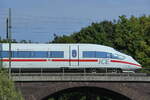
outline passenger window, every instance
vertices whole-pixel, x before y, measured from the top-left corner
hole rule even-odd
[[[14,57],[26,58],[30,58],[31,56],[31,51],[17,51],[19,52],[14,52]]]
[[[105,52],[96,52],[96,58],[107,58],[107,53]]]
[[[50,51],[50,57],[53,58],[64,58],[64,51]]]
[[[111,53],[104,52],[92,51],[84,51],[83,53],[83,57],[86,58],[111,58]]]
[[[13,51],[12,54],[13,59],[14,58],[18,57],[18,52],[17,51]]]
[[[2,51],[1,53],[1,57],[4,58],[9,57],[9,55],[8,51]]]
[[[83,51],[83,57],[86,58],[95,58],[97,56],[95,54],[97,53],[94,51]]]
[[[48,52],[46,51],[34,51],[36,52],[32,52],[34,53],[33,56],[33,57],[38,58],[47,58],[48,56]]]

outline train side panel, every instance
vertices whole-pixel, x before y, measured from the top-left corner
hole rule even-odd
[[[77,68],[75,69],[82,68],[120,68],[124,70],[133,70],[139,68],[140,68],[140,64],[136,62],[133,58],[127,55],[120,53],[112,48],[106,46],[90,44],[12,44],[12,56],[11,67],[14,68],[30,68],[34,69],[39,68],[60,68],[64,67],[71,68]],[[2,53],[1,51],[1,55],[2,63],[4,68],[8,68],[9,66],[9,58],[7,53],[6,55],[6,51],[8,54],[9,48],[8,44],[0,44],[0,50],[4,52]],[[124,59],[120,58],[118,57],[124,57]],[[97,55],[93,55],[94,52]]]

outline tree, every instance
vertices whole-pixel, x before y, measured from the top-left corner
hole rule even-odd
[[[12,80],[9,80],[8,76],[6,72],[7,71],[5,71],[1,69],[0,70],[0,100],[23,100],[23,99],[20,93],[15,89],[14,84]]]
[[[58,36],[52,41],[55,43],[90,43],[99,44],[103,45],[110,46],[118,50],[131,56],[135,59],[145,68],[150,68],[150,26],[150,16],[145,16],[145,15],[138,18],[134,16],[132,16],[129,18],[127,18],[124,14],[123,16],[119,16],[119,19],[115,21],[106,21],[106,20],[99,23],[92,23],[90,26],[83,28],[78,32],[74,33],[69,36]]]

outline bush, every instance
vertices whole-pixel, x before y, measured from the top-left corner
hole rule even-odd
[[[23,100],[23,99],[20,92],[18,92],[15,88],[13,81],[9,79],[7,72],[3,69],[0,69],[0,100]]]

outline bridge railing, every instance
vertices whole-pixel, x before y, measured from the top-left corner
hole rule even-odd
[[[22,74],[13,73],[12,76],[12,80],[17,81],[109,81],[113,82],[117,81],[121,82],[123,81],[130,82],[132,81],[137,82],[135,81],[140,82],[144,82],[142,81],[150,82],[150,76],[146,75],[148,74],[142,73],[135,74],[131,73],[133,74],[129,73],[131,74],[122,73],[116,74],[118,73],[85,73],[87,74],[83,73],[62,73],[64,74],[60,73],[43,73],[42,75],[39,73],[20,73]]]
[[[131,71],[124,72],[126,73],[116,72],[107,72],[107,68],[106,70],[105,68],[106,72],[104,71],[106,73],[99,73],[98,71],[98,73],[94,71],[95,72],[87,72],[87,71],[83,69],[77,72],[69,72],[64,69],[60,70],[57,72],[58,71],[52,72],[54,71],[50,72],[44,72],[42,68],[41,71],[35,72],[24,72],[20,70],[22,69],[19,69],[19,71],[14,73],[14,72],[11,73],[13,77],[14,76],[27,76],[25,75],[32,76],[45,76],[49,75],[62,76],[66,76],[70,75],[73,76],[71,75],[82,76],[93,76],[91,75],[100,76],[149,76],[150,74],[150,68],[142,68],[141,70],[137,70],[139,71],[134,73],[133,71],[129,72]]]
[[[12,73],[12,76],[150,76],[150,74],[144,73]]]

